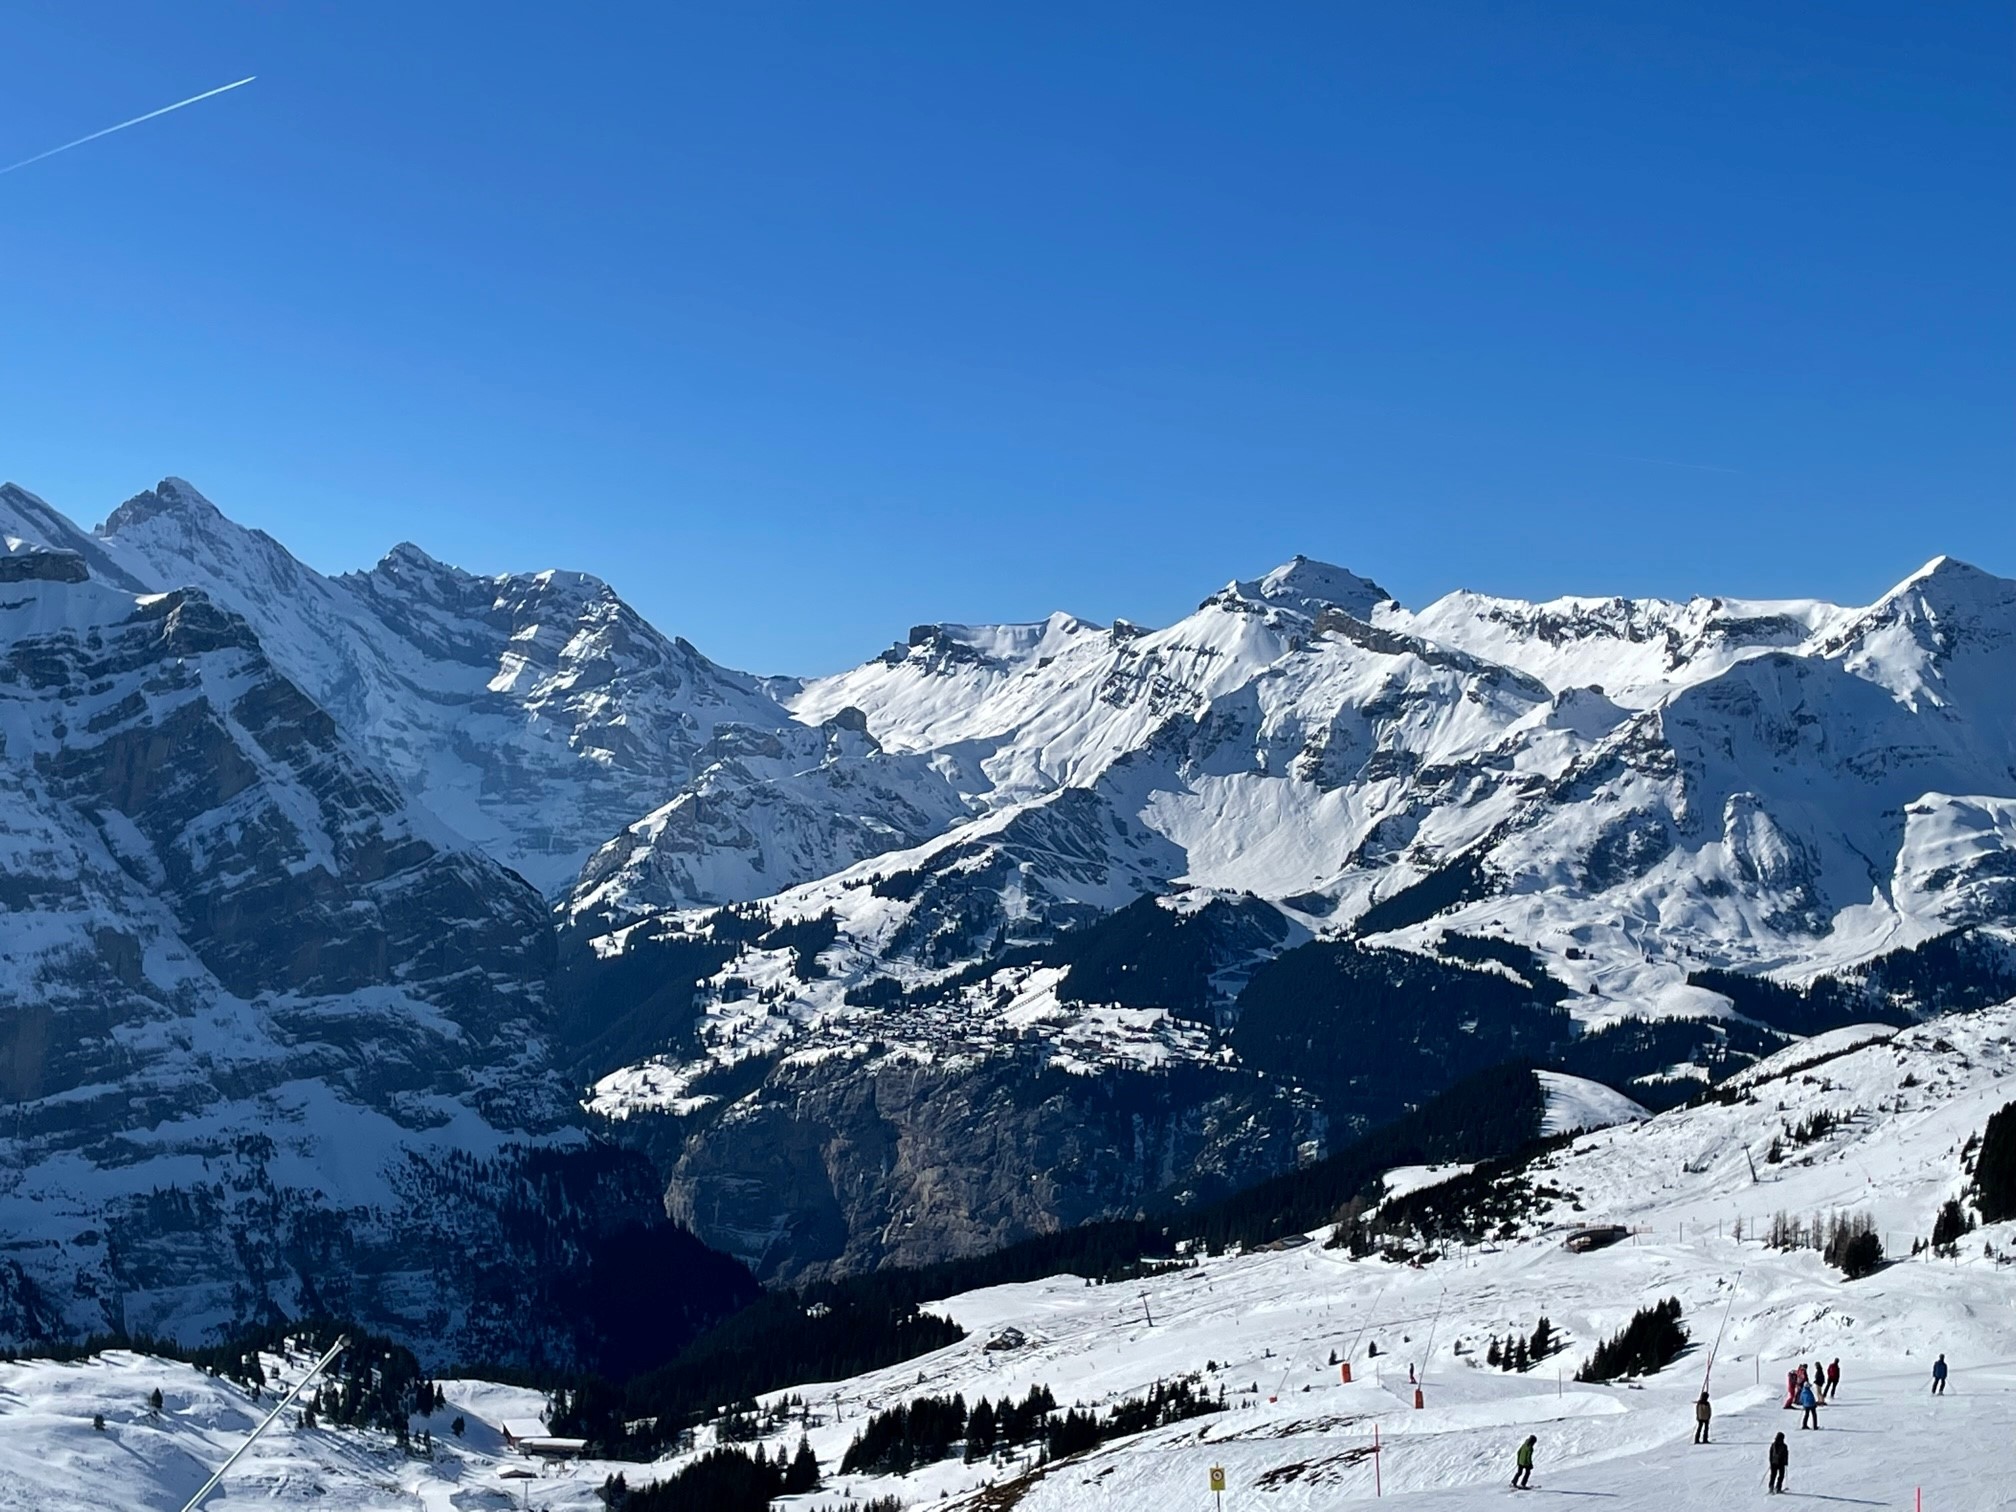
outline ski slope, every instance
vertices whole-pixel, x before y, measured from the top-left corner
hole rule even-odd
[[[1792,1454],[1789,1490],[1842,1507],[1957,1509],[2015,1508],[2016,1384],[2016,1222],[1974,1230],[1951,1259],[1908,1255],[1942,1202],[1963,1190],[1962,1145],[2016,1094],[2016,1003],[1903,1031],[1846,1032],[1791,1049],[1747,1074],[1742,1097],[1584,1134],[1538,1159],[1525,1174],[1541,1194],[1513,1235],[1418,1266],[1327,1249],[1321,1242],[1213,1258],[1142,1282],[1098,1286],[1067,1276],[964,1294],[934,1305],[967,1328],[964,1342],[878,1373],[792,1388],[810,1405],[809,1439],[829,1473],[870,1413],[923,1394],[1002,1398],[1047,1383],[1062,1405],[1104,1406],[1192,1372],[1224,1393],[1229,1409],[1048,1464],[939,1462],[902,1477],[833,1476],[819,1492],[777,1504],[802,1512],[890,1494],[912,1512],[1107,1512],[1208,1505],[1208,1471],[1225,1468],[1231,1512],[1323,1512],[1391,1497],[1422,1510],[1479,1508],[1504,1497],[1518,1441],[1538,1437],[1534,1498],[1581,1497],[1616,1511],[1748,1507],[1761,1501],[1769,1438],[1785,1430]],[[0,1512],[176,1507],[251,1426],[257,1409],[234,1384],[140,1355],[111,1354],[83,1364],[0,1364]],[[637,1485],[682,1464],[542,1466],[533,1481],[503,1478],[526,1465],[502,1447],[496,1424],[539,1412],[536,1393],[456,1380],[433,1419],[434,1459],[401,1458],[382,1434],[282,1428],[253,1452],[216,1508],[365,1508],[600,1507],[594,1490],[615,1469]],[[1677,1363],[1640,1384],[1578,1385],[1574,1368],[1640,1305],[1677,1296],[1695,1342]],[[1851,1283],[1810,1250],[1772,1251],[1760,1239],[1773,1213],[1822,1214],[1866,1210],[1897,1261]],[[1844,1385],[1815,1434],[1779,1406],[1793,1363],[1839,1358]],[[1489,1339],[1529,1334],[1543,1313],[1567,1346],[1522,1376],[1484,1365]],[[1630,1226],[1627,1242],[1580,1256],[1561,1247],[1565,1231],[1595,1221]],[[1717,1411],[1711,1444],[1693,1446],[1692,1400],[1707,1379]],[[1844,1121],[1803,1146],[1784,1134],[1823,1109]],[[1930,1363],[1943,1351],[1955,1371],[1946,1397],[1928,1395]],[[1012,1324],[1028,1341],[1012,1351],[983,1347]],[[158,1419],[143,1404],[158,1384],[166,1403]],[[471,1425],[460,1443],[445,1428],[458,1413]],[[1332,1353],[1353,1363],[1354,1382],[1342,1384]],[[1409,1366],[1420,1376],[1423,1406],[1414,1407]],[[770,1444],[796,1447],[796,1425]]]

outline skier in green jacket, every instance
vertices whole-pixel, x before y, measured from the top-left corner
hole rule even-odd
[[[1519,1446],[1516,1455],[1516,1469],[1511,1483],[1514,1488],[1529,1489],[1531,1476],[1534,1465],[1534,1456],[1537,1436],[1531,1435]]]

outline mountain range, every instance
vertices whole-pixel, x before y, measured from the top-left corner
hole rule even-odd
[[[327,578],[171,478],[86,530],[22,488],[0,487],[0,1073],[15,1114],[0,1137],[0,1334],[21,1339],[117,1328],[189,1335],[265,1311],[340,1307],[460,1358],[567,1357],[582,1339],[539,1326],[635,1226],[676,1248],[696,1236],[771,1281],[964,1255],[1089,1219],[1192,1205],[1289,1169],[1484,1067],[1523,1059],[1668,1107],[1804,1035],[2016,996],[2016,583],[1940,557],[1864,608],[1809,601],[1447,598],[1410,610],[1364,576],[1302,558],[1223,587],[1175,624],[922,625],[849,672],[806,680],[736,673],[653,627],[596,578],[555,570],[483,578],[399,545],[370,571]],[[691,1244],[694,1322],[738,1286]]]

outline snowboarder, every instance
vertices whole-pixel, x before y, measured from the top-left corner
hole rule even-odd
[[[1695,1403],[1695,1413],[1696,1427],[1694,1443],[1706,1445],[1709,1441],[1709,1430],[1712,1414],[1709,1395],[1705,1390]]]
[[[1523,1489],[1530,1489],[1530,1479],[1534,1465],[1534,1454],[1538,1436],[1530,1434],[1517,1450],[1515,1461],[1515,1472],[1511,1483],[1514,1488]]]
[[[1932,1393],[1936,1395],[1944,1394],[1948,1373],[1947,1363],[1943,1353],[1936,1359],[1932,1373]]]
[[[1804,1410],[1800,1427],[1818,1430],[1818,1398],[1812,1385],[1809,1383],[1802,1386],[1798,1405]]]
[[[1840,1366],[1837,1358],[1830,1362],[1826,1374],[1826,1387],[1824,1395],[1826,1399],[1831,1402],[1838,1388],[1840,1377]]]
[[[1768,1490],[1772,1493],[1782,1493],[1789,1460],[1789,1448],[1781,1430],[1776,1435],[1769,1449],[1769,1467]]]

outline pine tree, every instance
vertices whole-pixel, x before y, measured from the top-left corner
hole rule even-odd
[[[1498,1337],[1494,1334],[1490,1340],[1486,1356],[1486,1364],[1493,1368],[1503,1368],[1503,1358]]]
[[[2016,1216],[2016,1102],[2011,1102],[1990,1117],[1982,1135],[1974,1170],[1979,1207],[1984,1221],[1992,1223]]]
[[[1513,1369],[1522,1373],[1528,1370],[1531,1363],[1527,1340],[1523,1337],[1515,1339],[1513,1349]]]
[[[816,1457],[806,1437],[801,1436],[797,1451],[784,1474],[783,1491],[788,1495],[804,1493],[817,1489],[820,1479],[820,1472]]]
[[[967,1463],[973,1463],[989,1456],[994,1451],[997,1431],[995,1408],[983,1397],[974,1407],[969,1415],[967,1425],[965,1459]]]
[[[1543,1315],[1539,1320],[1531,1338],[1530,1347],[1530,1358],[1533,1363],[1537,1363],[1553,1352],[1555,1345],[1550,1320]]]
[[[1955,1252],[1957,1241],[1974,1226],[1958,1200],[1949,1198],[1942,1206],[1935,1220],[1932,1236],[1932,1245],[1936,1253],[1951,1254]]]
[[[157,1387],[152,1390],[148,1399],[150,1411],[158,1414],[164,1409],[164,1399],[161,1390]]]

